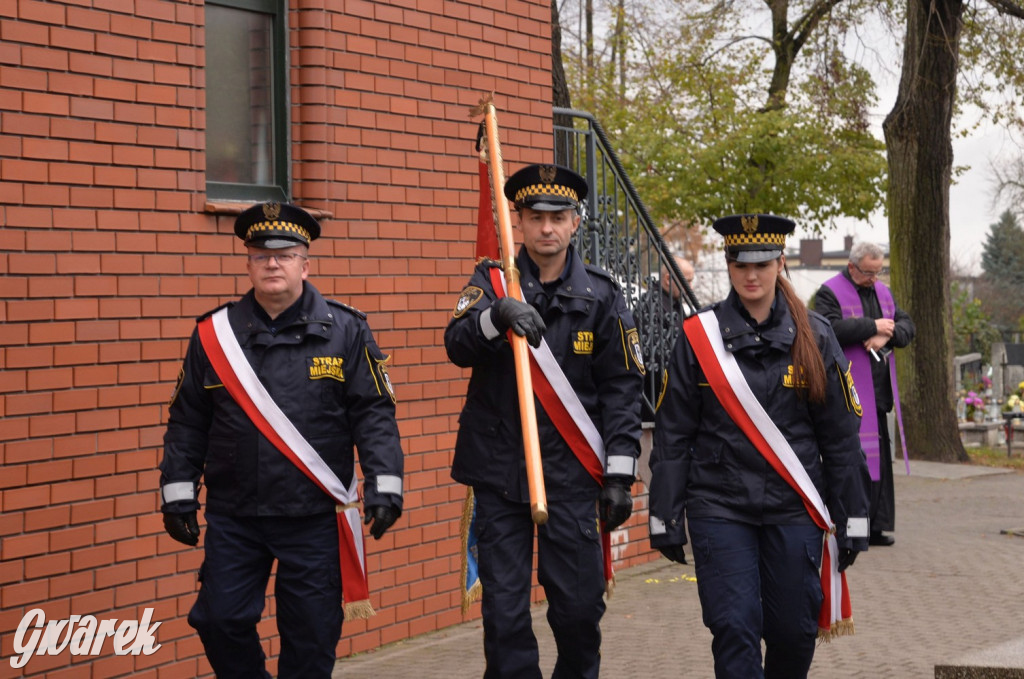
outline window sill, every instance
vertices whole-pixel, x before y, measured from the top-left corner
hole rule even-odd
[[[237,215],[253,205],[260,204],[257,202],[239,202],[217,201],[206,201],[203,210],[206,213],[221,215]],[[301,207],[317,220],[332,219],[334,214],[329,211],[306,208],[296,204],[297,207]]]

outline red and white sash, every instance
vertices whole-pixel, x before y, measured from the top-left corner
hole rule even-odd
[[[824,502],[796,454],[751,390],[734,356],[725,349],[715,314],[709,309],[687,319],[682,326],[715,395],[728,414],[774,469],[800,496],[814,523],[825,532],[820,577],[824,598],[818,621],[819,637],[829,641],[832,637],[853,633],[852,611],[845,573],[838,573],[838,546],[835,536],[835,527]]]
[[[544,410],[579,461],[599,485],[603,486],[606,457],[603,439],[572,386],[559,365],[546,341],[542,338],[539,348],[530,347],[530,365],[533,389]],[[610,534],[601,530],[605,574],[607,583],[613,582]],[[505,279],[502,271],[496,267],[490,269],[492,288],[498,298],[506,296]]]
[[[291,462],[322,490],[336,500],[339,534],[339,548],[345,618],[366,618],[375,614],[369,599],[364,547],[358,507],[357,480],[354,467],[351,482],[347,488],[270,396],[247,360],[230,325],[225,307],[198,323],[198,332],[204,351],[229,394],[249,417],[260,432]]]
[[[603,439],[558,363],[546,341],[542,339],[540,347],[536,348],[530,346],[531,364],[534,391],[546,412],[583,466],[598,483],[603,485],[605,462],[605,451]],[[496,266],[490,270],[492,286],[498,298],[506,296],[504,273]]]

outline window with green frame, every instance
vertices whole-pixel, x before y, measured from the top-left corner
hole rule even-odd
[[[288,128],[286,0],[207,0],[205,7],[206,179],[207,198],[211,200],[288,201],[290,193]]]

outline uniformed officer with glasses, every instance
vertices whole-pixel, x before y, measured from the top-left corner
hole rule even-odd
[[[205,484],[205,559],[199,572],[200,592],[187,620],[198,632],[217,677],[269,677],[257,625],[262,615],[269,576],[276,560],[275,597],[281,645],[277,671],[278,677],[331,677],[343,619],[341,560],[339,556],[339,503],[312,480],[255,423],[260,418],[239,404],[224,385],[216,346],[240,350],[270,398],[257,408],[262,414],[271,400],[341,483],[349,489],[354,473],[354,449],[358,447],[363,479],[364,515],[371,535],[378,540],[402,513],[403,456],[395,416],[395,399],[387,372],[388,360],[380,351],[362,312],[324,297],[309,283],[309,244],[320,235],[320,224],[308,212],[289,204],[265,203],[248,208],[236,219],[235,232],[247,248],[247,272],[253,288],[238,301],[227,305],[228,329],[237,342],[224,338],[211,346],[209,332],[193,331],[169,411],[160,482],[165,531],[175,540],[193,547],[199,540],[200,478]],[[243,366],[235,374],[248,374]]]

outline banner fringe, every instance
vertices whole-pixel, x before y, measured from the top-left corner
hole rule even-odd
[[[472,518],[474,504],[473,487],[467,487],[467,494],[463,506],[460,523],[461,564],[460,573],[461,608],[464,617],[470,606],[482,597],[482,585],[478,578],[470,587],[467,582],[468,572],[468,543],[470,526]]]
[[[461,613],[465,616],[470,606],[482,597],[482,585],[478,579],[467,592],[464,588],[461,606]]]
[[[345,620],[362,619],[368,619],[376,615],[371,603],[369,600],[360,600],[362,601],[349,602],[345,603],[343,608]]]

